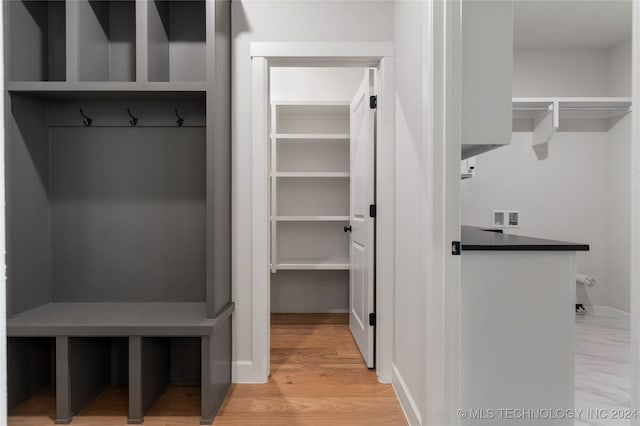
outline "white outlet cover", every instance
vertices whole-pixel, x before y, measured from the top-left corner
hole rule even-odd
[[[506,210],[493,210],[491,219],[492,221],[492,226],[497,227],[506,227],[507,225],[507,215]]]
[[[507,213],[507,226],[513,228],[518,228],[520,225],[520,211],[516,210],[509,210]]]

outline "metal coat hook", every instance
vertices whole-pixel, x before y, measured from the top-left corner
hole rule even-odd
[[[178,119],[177,121],[177,125],[178,127],[182,127],[183,123],[184,123],[184,119],[179,115],[177,107],[175,110],[175,114]]]
[[[132,126],[136,126],[137,125],[139,120],[134,116],[132,114],[129,108],[127,108],[127,112],[128,114],[131,118],[131,120],[129,121]]]
[[[84,113],[82,109],[79,110],[80,114],[86,119],[81,122],[87,127],[88,127],[92,125],[93,119],[92,119],[85,114]]]

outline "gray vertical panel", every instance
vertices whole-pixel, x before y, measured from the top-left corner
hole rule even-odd
[[[200,384],[200,377],[201,373],[200,366],[200,355],[201,347],[200,338],[196,337],[183,337],[179,338],[170,338],[171,365],[171,384],[176,385],[191,386]]]
[[[139,336],[129,336],[129,389],[128,424],[141,424],[143,421],[142,396],[142,338]]]
[[[8,409],[11,410],[34,395],[52,384],[52,373],[51,362],[54,355],[53,338],[8,338],[7,345],[7,375]]]
[[[200,128],[52,128],[52,194],[53,300],[61,302],[201,302],[206,298],[205,235],[205,192],[204,129]]]
[[[109,338],[75,338],[69,338],[69,366],[71,405],[73,413],[77,413],[88,403],[92,400],[110,385],[111,381],[110,369],[111,353],[111,347]]]
[[[79,1],[68,1],[66,5],[66,73],[67,81],[72,82],[78,81],[78,57],[79,19]]]
[[[78,12],[78,77],[80,81],[109,81],[109,42],[108,38],[109,26],[109,6],[107,1],[100,1],[80,0],[77,2]]]
[[[230,3],[226,1],[207,2],[207,254],[207,315],[214,318],[231,300],[231,147],[230,112],[231,108],[230,87],[231,54],[230,49]]]
[[[169,81],[169,4],[165,1],[161,1],[149,0],[147,12],[148,40],[148,77],[149,81]]]
[[[136,82],[148,82],[148,26],[148,0],[135,0],[136,6]]]
[[[174,82],[205,81],[206,77],[206,28],[205,1],[197,0],[195,1],[169,1],[169,8],[169,80]]]
[[[64,1],[50,1],[48,4],[48,14],[49,18],[48,25],[48,80],[53,81],[64,81],[66,77],[66,14]]]
[[[201,404],[202,410],[201,424],[211,424],[216,414],[223,402],[231,383],[231,363],[232,359],[231,338],[231,315],[229,317],[217,324],[213,336],[202,337],[202,399]]]
[[[111,339],[111,361],[110,365],[111,377],[111,384],[116,385],[129,385],[129,361],[128,338],[124,337],[115,337]]]
[[[142,396],[141,405],[143,413],[150,409],[158,398],[162,395],[169,385],[170,381],[170,340],[167,338],[152,338],[146,337],[142,339],[142,354],[141,358],[142,372]]]
[[[56,424],[65,424],[70,423],[72,419],[71,400],[71,388],[70,365],[71,360],[70,355],[70,345],[69,338],[65,336],[57,336],[56,341]]]
[[[10,316],[49,302],[51,287],[51,257],[49,183],[49,148],[44,106],[38,102],[23,96],[13,95],[11,101],[10,137],[7,141],[7,171],[9,186],[7,205],[9,220],[7,230],[8,248],[11,252],[8,257],[7,273],[11,307]]]
[[[135,81],[136,75],[136,31],[135,0],[109,1],[109,11],[110,15],[109,20],[110,58],[110,81]]]

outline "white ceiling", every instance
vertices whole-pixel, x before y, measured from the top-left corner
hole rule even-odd
[[[514,0],[514,44],[516,48],[609,48],[625,40],[631,36],[632,15],[632,0]]]

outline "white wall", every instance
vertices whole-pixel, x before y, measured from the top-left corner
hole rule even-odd
[[[426,298],[428,227],[426,172],[426,138],[422,124],[426,117],[423,105],[424,80],[422,65],[422,57],[425,40],[422,8],[427,6],[420,2],[399,1],[395,3],[395,42],[396,102],[395,107],[396,125],[396,250],[394,309],[394,327],[393,382],[411,424],[421,424],[425,417],[426,397]]]
[[[521,211],[521,227],[511,233],[590,244],[590,252],[577,253],[577,271],[597,278],[598,286],[586,290],[590,300],[580,300],[586,304],[611,306],[625,311],[629,310],[629,245],[630,208],[628,199],[630,176],[630,120],[627,116],[608,132],[559,132],[550,140],[548,159],[539,160],[531,146],[531,133],[514,133],[511,144],[477,157],[476,177],[462,181],[463,224],[487,227],[491,225],[491,210],[496,209],[512,209]]]
[[[233,258],[232,271],[233,299],[237,303],[233,319],[234,362],[233,381],[238,382],[250,382],[258,380],[253,369],[252,341],[254,337],[252,327],[252,237],[251,233],[252,193],[252,92],[251,59],[249,53],[250,43],[254,41],[315,41],[347,42],[352,41],[391,41],[393,37],[393,2],[381,1],[334,2],[318,1],[257,1],[237,0],[232,5],[233,46],[232,130],[233,136],[232,167],[232,220]]]
[[[363,80],[364,70],[360,68],[312,68],[282,67],[272,69],[270,77],[271,85],[271,100],[286,101],[310,100],[317,101],[350,101]]]
[[[630,39],[610,48],[584,49],[548,49],[522,48],[514,50],[513,89],[513,97],[541,97],[548,96],[555,97],[590,96],[631,96],[631,43]]]

